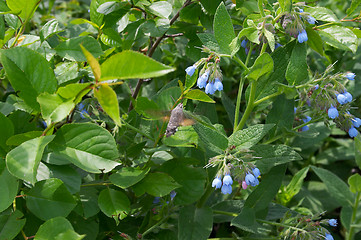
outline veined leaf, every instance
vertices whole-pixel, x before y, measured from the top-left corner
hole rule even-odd
[[[117,96],[113,89],[106,84],[102,84],[99,88],[94,90],[94,95],[98,100],[100,104],[104,110],[113,120],[118,126],[122,125],[120,118],[119,108]]]

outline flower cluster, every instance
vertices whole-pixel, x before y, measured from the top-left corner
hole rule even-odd
[[[200,60],[191,66],[187,67],[185,70],[187,75],[192,76],[195,72],[197,68],[203,64],[205,64],[204,65],[200,72],[199,77],[197,81],[197,86],[200,88],[205,88],[205,93],[213,95],[216,91],[222,91],[223,89],[222,76],[221,71],[218,64],[220,60],[220,58],[216,56],[211,55],[210,58],[204,58]],[[208,62],[214,57],[215,59],[214,63]]]
[[[295,10],[297,10],[290,13],[288,13],[284,14],[281,19],[281,24],[287,33],[296,38],[297,38],[298,42],[301,43],[306,42],[308,39],[307,33],[306,31],[305,22],[307,22],[310,24],[314,24],[316,23],[316,19],[308,13],[303,11],[305,10],[296,7]]]
[[[212,182],[212,186],[216,189],[220,189],[223,194],[232,194],[232,188],[233,180],[231,176],[231,169],[233,176],[243,188],[243,189],[247,189],[249,185],[253,187],[259,185],[259,180],[261,173],[259,169],[253,164],[248,162],[245,162],[241,159],[231,154],[227,154],[225,155],[221,155],[211,158],[209,162],[205,167],[213,166],[220,166],[220,169]],[[243,158],[253,158],[250,154],[246,154]],[[223,175],[223,180],[221,179]]]
[[[356,137],[358,134],[357,128],[361,127],[361,119],[355,116],[350,113],[351,105],[353,98],[351,93],[349,93],[340,80],[346,79],[350,80],[354,80],[356,75],[352,73],[343,74],[341,73],[329,76],[322,76],[322,78],[313,81],[319,83],[313,87],[306,93],[301,96],[300,106],[301,108],[304,101],[313,111],[314,117],[321,117],[325,112],[330,120],[334,121],[339,128],[347,132],[350,137]],[[300,131],[306,131],[310,128],[304,124],[311,121],[311,117],[305,115],[305,118],[295,118],[298,119],[302,119],[304,127],[303,125]],[[296,115],[297,108],[295,112]]]
[[[285,228],[280,228],[281,234],[285,239],[306,239],[333,240],[333,237],[327,229],[321,225],[329,225],[333,227],[337,226],[337,219],[326,219],[320,220],[320,218],[323,213],[314,215],[303,216],[299,214],[294,216],[291,212],[286,212],[281,222],[285,224]],[[286,227],[289,226],[289,228]]]

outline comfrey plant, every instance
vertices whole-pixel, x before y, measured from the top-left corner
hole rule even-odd
[[[360,239],[361,165],[361,145],[360,72],[358,50],[360,34],[359,26],[361,1],[223,0],[136,0],[120,1],[98,0],[47,1],[35,0],[0,0],[0,239],[176,239],[180,240],[233,239],[340,239],[353,240]]]

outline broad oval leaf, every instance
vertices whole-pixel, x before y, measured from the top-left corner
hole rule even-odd
[[[358,46],[357,41],[358,41],[357,37],[353,32],[352,30],[346,27],[338,26],[334,25],[327,28],[325,28],[319,31],[319,33],[323,41],[332,46],[339,49],[353,51],[351,52],[356,53],[357,47]]]
[[[118,222],[120,218],[121,219],[125,218],[130,210],[130,202],[128,198],[123,192],[108,188],[107,188],[103,190],[102,190],[99,195],[98,202],[99,207],[103,213],[109,217],[114,218]]]
[[[7,146],[6,142],[9,138],[13,136],[14,132],[14,126],[10,119],[8,119],[5,115],[0,112],[0,137],[1,135],[0,142],[0,156],[5,157],[6,153],[9,151],[9,147]]]
[[[88,172],[95,173],[108,172],[121,163],[115,161],[119,156],[115,140],[109,132],[103,128],[95,124],[87,123],[82,123],[78,124],[67,124],[60,128],[57,132],[53,142],[48,147],[56,154],[60,155],[77,166]]]
[[[62,217],[56,217],[48,220],[40,226],[35,236],[34,240],[58,240],[62,239],[75,240],[81,239],[85,236],[81,236],[74,232],[73,226],[71,224],[66,218]]]
[[[57,82],[53,71],[50,67],[50,64],[39,53],[24,47],[17,47],[5,50],[1,50],[0,55],[0,60],[10,81],[12,86],[18,93],[25,103],[35,110],[40,112],[40,107],[36,99],[39,94],[45,92],[50,93],[54,93],[57,87]]]
[[[178,240],[192,240],[207,239],[212,231],[213,220],[213,216],[212,209],[208,207],[197,208],[192,205],[186,206],[181,209],[179,214],[178,227]]]
[[[146,78],[159,77],[175,70],[174,68],[167,66],[152,59],[140,53],[132,51],[124,51],[114,55],[107,59],[101,66],[101,81],[113,79],[123,79]]]
[[[94,95],[98,100],[100,104],[104,110],[112,119],[118,126],[122,125],[120,118],[119,108],[117,96],[113,89],[106,84],[102,84],[99,88],[94,90]]]
[[[23,215],[23,213],[18,210],[16,210],[10,214],[2,213],[0,216],[0,238],[1,240],[14,239],[23,228],[26,222],[26,219],[22,219]]]
[[[156,197],[162,197],[168,194],[173,190],[181,186],[171,177],[168,175],[164,173],[149,173],[144,179],[135,185],[134,184],[133,188],[137,196],[139,196],[145,193],[146,192]]]
[[[248,128],[240,130],[232,134],[229,138],[229,144],[230,146],[234,145],[237,149],[244,148],[249,148],[253,146],[259,142],[268,132],[271,129],[276,125],[274,124],[257,124],[259,125],[254,125]]]
[[[196,100],[204,102],[215,103],[215,101],[211,98],[204,92],[198,89],[194,89],[186,93],[184,97],[188,99]]]
[[[162,18],[168,18],[172,11],[172,4],[171,4],[166,1],[158,1],[160,2],[155,2],[151,4],[148,8],[152,13]]]
[[[248,79],[256,81],[257,80],[261,77],[265,75],[267,76],[273,72],[274,65],[273,60],[269,54],[268,53],[264,53],[258,57],[253,65],[250,70],[247,76]]]
[[[344,207],[348,206],[352,206],[354,201],[354,195],[349,189],[349,188],[345,182],[341,180],[338,176],[328,170],[312,166],[312,169],[327,187],[328,191],[333,198],[340,204]]]
[[[306,11],[312,15],[317,20],[328,22],[339,22],[339,21],[337,17],[333,12],[333,11],[327,8],[321,7],[313,7],[311,8],[307,8]]]
[[[109,178],[112,183],[117,186],[124,189],[129,187],[137,183],[143,179],[149,171],[150,169],[148,168],[144,170],[136,169],[137,168],[126,167],[128,168],[123,168],[121,169],[117,172],[112,174]]]
[[[19,13],[19,16],[24,19],[28,20],[35,11],[35,6],[39,4],[39,1],[37,0],[7,0],[6,2],[10,9],[15,13]]]
[[[5,161],[0,160],[0,165],[0,212],[4,211],[6,209],[11,205],[15,198],[18,192],[18,185],[19,185],[18,181],[14,176],[10,174],[6,168]]]
[[[217,41],[219,45],[222,52],[226,54],[231,55],[232,51],[230,44],[236,37],[234,31],[233,26],[230,15],[229,15],[223,2],[221,2],[216,11],[214,18],[213,26],[215,38]]]
[[[9,152],[6,157],[6,164],[8,169],[11,174],[18,178],[29,182],[33,184],[36,182],[36,178],[37,172],[39,165],[41,159],[45,148],[48,144],[50,142],[54,139],[54,135],[50,136],[44,136],[29,140],[23,143]]]
[[[93,37],[87,36],[79,36],[81,37],[71,38],[69,39],[64,42],[60,43],[55,49],[58,54],[62,57],[66,58],[70,60],[82,62],[80,61],[87,61],[86,57],[84,55],[80,46],[81,44],[88,51],[96,58],[100,56],[103,52],[99,43]]]
[[[65,217],[73,210],[76,205],[76,202],[73,197],[67,189],[63,182],[60,179],[54,178],[49,179],[37,182],[34,187],[29,190],[26,194],[26,199],[27,207],[34,215],[43,220],[47,220],[56,217],[61,216]]]
[[[286,78],[289,84],[292,85],[299,85],[307,81],[308,79],[308,73],[307,56],[306,45],[304,44],[296,43],[296,44],[293,49],[291,56],[290,61],[287,67],[286,74]]]

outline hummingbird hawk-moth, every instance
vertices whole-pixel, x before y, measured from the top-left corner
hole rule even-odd
[[[166,130],[166,137],[168,137],[176,133],[177,130],[179,126],[184,126],[191,125],[195,122],[193,120],[185,118],[185,116],[183,110],[183,104],[181,103],[179,103],[171,112],[168,124]]]

